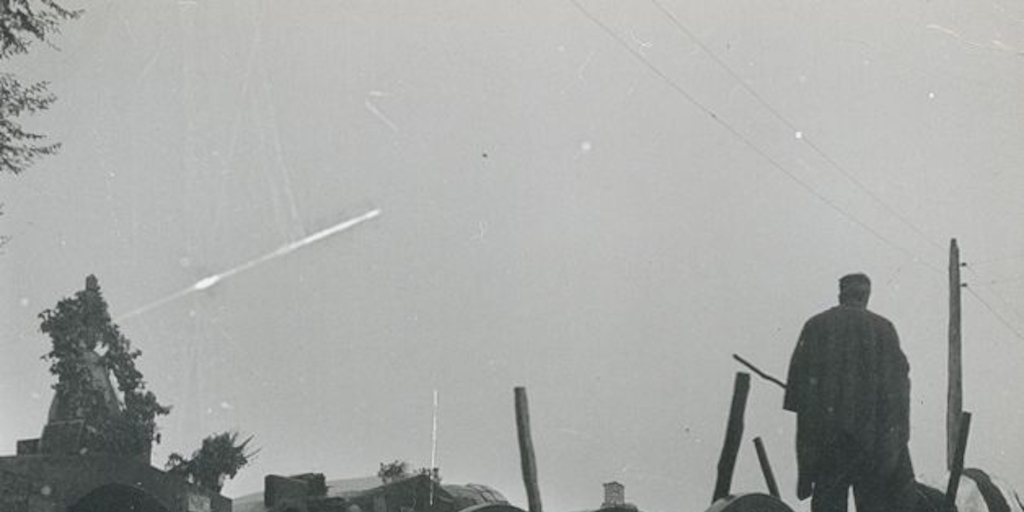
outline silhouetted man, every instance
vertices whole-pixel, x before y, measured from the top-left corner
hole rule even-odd
[[[865,274],[850,274],[839,279],[839,305],[812,317],[805,325],[791,359],[783,408],[797,413],[798,498],[802,500],[812,495],[812,512],[846,512],[849,489],[852,485],[857,512],[910,511],[914,505],[914,476],[907,446],[909,438],[909,365],[900,347],[896,330],[890,321],[867,310],[871,282]]]

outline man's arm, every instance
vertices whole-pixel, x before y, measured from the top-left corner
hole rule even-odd
[[[796,346],[791,357],[787,378],[787,386],[785,391],[783,408],[789,411],[798,412],[803,404],[803,395],[805,388],[808,368],[807,353],[808,349],[809,327],[806,323],[802,330]]]
[[[905,355],[901,349],[898,335],[894,327],[891,323],[887,324],[885,344],[886,349],[884,362],[885,374],[884,388],[886,409],[885,418],[888,429],[897,442],[905,443],[909,440],[910,424],[909,420],[910,392],[909,365]]]

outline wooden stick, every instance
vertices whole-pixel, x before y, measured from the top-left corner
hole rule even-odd
[[[962,352],[961,331],[961,287],[959,250],[956,239],[952,239],[950,243],[949,260],[949,315],[948,338],[948,378],[947,401],[947,419],[946,423],[947,437],[947,469],[952,471],[957,447],[958,434],[957,429],[961,418],[962,408],[962,375],[961,356]]]
[[[955,509],[955,501],[964,464],[964,457],[970,428],[971,418],[971,412],[962,412],[958,427],[959,436],[952,466],[950,472],[946,495],[946,499],[951,511]]]
[[[718,464],[716,483],[712,503],[729,495],[736,460],[743,432],[745,408],[750,385],[750,374],[743,372],[737,372],[735,378],[734,389],[727,426],[725,439]]]
[[[759,436],[753,439],[762,472],[770,495],[776,498],[780,498],[779,490],[762,440]]]
[[[536,464],[530,430],[527,395],[524,387],[515,387],[514,391],[515,397],[515,409],[522,470],[528,501],[529,512],[542,512],[542,507],[538,482]]]
[[[787,388],[787,384],[779,379],[761,370],[752,363],[737,354],[733,354],[732,357],[739,362],[751,370],[761,378],[776,384],[785,390]]]

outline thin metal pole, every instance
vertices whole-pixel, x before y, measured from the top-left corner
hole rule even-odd
[[[432,435],[431,457],[430,468],[430,479],[431,483],[429,501],[431,508],[434,504],[434,498],[436,483],[437,465],[436,461],[437,455],[437,430],[438,408],[438,391],[434,388],[433,393]]]

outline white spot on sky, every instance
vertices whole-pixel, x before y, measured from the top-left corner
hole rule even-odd
[[[40,493],[44,496],[50,496],[52,492],[52,488],[48,485],[44,485],[40,490]]]
[[[970,40],[964,37],[955,30],[936,24],[928,24],[925,28],[940,32],[956,39],[968,45],[979,48],[1008,52],[1019,54],[1021,52],[998,39],[993,39],[988,43],[978,41]]]
[[[21,306],[26,307],[28,306],[30,302],[28,298],[24,297],[22,298],[21,298],[19,302]]]
[[[638,46],[636,51],[642,56],[646,56],[645,50],[653,47],[653,41],[646,41],[642,40],[635,35],[631,30],[630,32],[630,36]]]
[[[930,99],[934,99],[936,96],[937,95],[933,92],[929,92],[928,94],[928,98]]]
[[[564,53],[566,51],[566,47],[563,45],[559,45],[557,48],[557,49],[560,53]]]
[[[863,65],[867,66],[871,64],[871,61],[869,59],[865,59],[864,61],[863,59]]]
[[[592,142],[585,140],[580,143],[579,149],[573,157],[574,160],[578,159],[582,156],[590,152],[592,148]]]
[[[31,398],[37,400],[41,398],[41,397],[40,393],[36,392],[31,392],[30,395]]]
[[[489,229],[489,224],[485,221],[482,220],[478,222],[478,232],[476,236],[474,236],[475,240],[483,241]]]
[[[639,78],[635,78],[631,85],[627,91],[627,96],[632,96],[634,93],[637,87],[639,80]]]
[[[223,401],[219,404],[221,409],[228,410],[232,410],[233,406],[229,403],[225,401]]]
[[[195,310],[189,310],[188,315],[188,316],[192,318],[196,317],[197,313]]]
[[[804,135],[802,131],[796,131],[794,135],[796,139],[803,139]]]
[[[213,286],[218,283],[221,279],[221,275],[214,275],[203,279],[199,281],[192,287],[196,290],[204,290]]]
[[[584,61],[577,69],[577,75],[579,79],[583,80],[584,76],[583,74],[585,70],[589,65],[595,54],[595,51],[591,51],[588,55]]]
[[[368,99],[364,99],[364,104],[367,110],[376,117],[392,131],[397,134],[399,132],[397,125],[389,118],[380,111],[377,106]],[[370,96],[373,97],[372,90]]]
[[[190,258],[186,256],[182,256],[179,260],[179,263],[181,267],[186,268],[190,266],[191,262]]]

